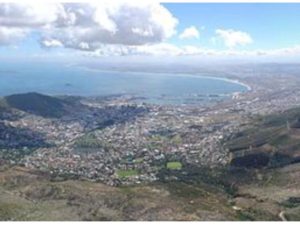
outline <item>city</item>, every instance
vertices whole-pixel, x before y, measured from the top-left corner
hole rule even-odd
[[[15,114],[8,114],[2,111],[1,122],[3,129],[1,143],[2,149],[1,153],[6,155],[7,161],[13,165],[23,165],[27,167],[41,169],[53,173],[87,177],[95,181],[100,181],[113,186],[121,184],[145,183],[157,180],[157,175],[160,169],[167,167],[168,163],[179,162],[177,170],[186,163],[211,167],[221,167],[230,163],[229,151],[225,144],[230,138],[240,131],[245,124],[250,123],[255,115],[265,115],[281,112],[299,105],[300,98],[298,93],[300,90],[297,85],[299,77],[291,75],[287,79],[273,71],[269,79],[261,79],[256,75],[248,75],[239,80],[252,87],[250,91],[232,95],[231,99],[205,106],[199,105],[167,106],[132,102],[133,96],[128,95],[114,96],[107,98],[78,98],[69,106],[68,112],[60,118],[45,117],[22,111],[16,110]],[[30,152],[19,158],[15,156],[20,153],[20,149]],[[12,138],[11,135],[19,137],[21,139]],[[35,149],[32,154],[29,150],[33,148]],[[266,84],[267,80],[272,81]],[[16,129],[19,133],[15,134]]]

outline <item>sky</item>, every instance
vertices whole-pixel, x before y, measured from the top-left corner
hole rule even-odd
[[[0,3],[0,58],[35,57],[76,57],[99,58],[140,56],[138,57],[174,57],[179,60],[190,58],[214,60],[238,59],[255,60],[296,61],[300,59],[300,3],[294,3],[201,3],[185,3],[129,2],[115,2],[103,1],[96,3],[91,3]]]

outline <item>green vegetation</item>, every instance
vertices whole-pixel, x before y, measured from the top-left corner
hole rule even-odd
[[[277,137],[272,139],[269,143],[274,146],[282,147],[290,145],[294,143],[295,145],[297,142],[298,141],[294,139],[287,134],[283,134]]]
[[[179,162],[168,162],[167,164],[167,168],[170,169],[174,170],[177,169],[181,169],[182,168],[182,164]]]
[[[93,220],[97,221],[106,220],[119,221],[128,220],[193,220],[228,221],[239,220],[270,221],[279,220],[278,213],[284,210],[287,220],[299,220],[299,197],[297,193],[298,187],[295,177],[299,177],[300,167],[291,167],[288,174],[285,168],[277,171],[271,170],[258,170],[254,173],[244,170],[235,170],[229,169],[222,172],[199,167],[185,165],[183,169],[188,175],[183,175],[182,170],[165,170],[167,177],[173,176],[178,177],[177,181],[159,181],[148,184],[144,184],[112,187],[96,182],[91,182],[87,180],[63,180],[58,177],[53,177],[46,173],[14,167],[1,170],[0,177],[0,220],[16,220],[20,221],[27,220],[31,221],[76,220]],[[222,181],[226,181],[226,186],[237,189],[233,196],[228,194]],[[138,173],[131,171],[118,171],[118,173],[129,174]],[[241,211],[232,210],[232,206],[241,207]],[[258,174],[262,175],[262,179],[258,180],[254,177]]]
[[[278,136],[282,131],[282,127],[277,128],[276,126],[276,128],[262,129],[250,129],[240,133],[238,137],[230,141],[227,145],[230,151],[234,152],[237,151],[245,149],[249,149],[251,145],[254,149],[255,148],[259,147],[278,137]]]
[[[171,139],[171,143],[178,145],[182,143],[182,139],[180,135],[178,134],[176,135]]]
[[[172,194],[173,195],[177,197],[192,199],[198,198],[202,198],[205,196],[205,192],[203,189],[203,192],[198,190],[199,189],[195,186],[197,185],[189,185],[185,183],[177,182],[169,182],[171,183],[167,183],[166,186],[168,189]]]
[[[251,217],[252,216],[248,214],[250,213],[239,211],[238,210],[237,214],[239,221],[253,221],[255,220]]]
[[[47,174],[39,173],[36,171],[21,170],[16,168],[6,170],[0,173],[0,220],[37,221],[52,221],[56,220],[61,221],[79,221],[83,220],[88,221],[99,221],[103,220],[108,221],[139,221],[148,220],[159,221],[172,220],[176,221],[189,220],[201,220],[205,219],[216,220],[235,220],[235,214],[227,204],[227,199],[222,190],[210,191],[214,189],[210,186],[194,184],[194,185],[177,182],[172,182],[166,183],[156,182],[149,184],[144,184],[113,187],[96,182],[85,181],[81,180],[57,180]]]
[[[126,177],[139,175],[139,171],[135,170],[119,170],[117,171],[116,172],[117,176],[120,178],[122,178]]]
[[[73,146],[76,148],[102,148],[102,144],[101,142],[94,133],[89,133],[85,135],[76,139]]]
[[[263,116],[261,120],[262,120],[262,125],[266,126],[267,127],[281,126],[285,126],[287,121],[288,121],[291,123],[293,123],[297,121],[300,116],[300,108],[294,108],[278,114],[274,114]]]
[[[14,203],[1,203],[0,206],[0,219],[3,220],[8,220],[12,219],[12,217],[17,215],[16,210],[17,212],[18,206],[18,205]]]
[[[152,135],[150,141],[148,145],[148,148],[151,150],[158,149],[162,149],[167,146],[174,145],[180,145],[182,142],[182,138],[179,134],[170,136],[166,135],[154,134],[156,135]]]
[[[279,204],[285,207],[292,208],[294,208],[300,206],[300,197],[289,197],[287,200]]]

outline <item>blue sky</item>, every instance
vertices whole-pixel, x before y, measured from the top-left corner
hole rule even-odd
[[[143,6],[129,5],[124,8],[113,5],[113,14],[107,5],[101,3],[96,6],[82,5],[78,6],[52,5],[29,6],[20,4],[9,4],[11,15],[1,10],[4,6],[0,3],[0,42],[0,55],[11,57],[35,55],[42,55],[55,56],[55,55],[109,56],[137,54],[154,56],[163,54],[178,55],[215,55],[222,57],[233,52],[238,57],[245,56],[270,55],[280,57],[292,56],[299,57],[300,53],[300,30],[298,25],[300,20],[300,4],[296,3],[292,4],[276,3],[267,4],[257,3],[168,3],[147,5]],[[69,15],[62,17],[58,16],[62,7]],[[85,12],[86,18],[82,19],[78,9]],[[14,10],[19,13],[24,10],[24,14],[17,15]],[[95,22],[100,23],[95,28]],[[127,14],[131,17],[123,16]],[[83,26],[80,20],[84,22]]]
[[[210,37],[214,35],[214,30],[219,28],[226,29],[241,30],[251,34],[254,40],[253,44],[246,47],[252,49],[271,49],[289,47],[295,45],[300,44],[300,30],[299,26],[300,18],[300,4],[282,4],[242,3],[209,3],[175,4],[169,3],[164,5],[179,19],[178,30],[179,32],[184,30],[186,26],[194,25],[200,28],[204,25],[205,29],[201,32],[201,36],[200,40],[193,40],[193,44],[210,47],[221,48],[225,46],[219,45],[215,46],[209,41]],[[175,36],[171,41],[175,43],[182,44]]]

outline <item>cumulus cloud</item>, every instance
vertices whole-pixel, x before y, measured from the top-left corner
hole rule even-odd
[[[63,13],[63,7],[61,4],[49,3],[0,3],[0,26],[5,27],[16,27],[21,28],[23,27],[28,28],[41,27],[51,23],[58,19],[59,14]]]
[[[23,29],[17,28],[13,28],[1,27],[0,25],[0,46],[3,45],[9,45],[13,44],[17,41],[20,40],[25,37],[28,32],[28,31]]]
[[[180,40],[181,39],[194,38],[199,39],[200,35],[199,32],[196,27],[192,26],[187,28],[179,35]]]
[[[105,44],[140,45],[155,43],[159,43],[170,37],[176,33],[175,28],[178,22],[176,18],[162,5],[158,3],[153,3],[141,2],[137,3],[107,2],[100,1],[97,3],[48,3],[33,4],[19,3],[0,3],[0,29],[5,29],[6,34],[8,29],[23,30],[29,31],[32,30],[37,30],[42,33],[41,43],[46,47],[53,47],[52,40],[55,40],[65,47],[83,50],[93,51]],[[0,44],[5,44],[8,42],[3,40]],[[1,39],[6,40],[10,34]]]
[[[63,10],[60,4],[44,3],[37,3],[33,4],[27,3],[0,3],[0,45],[10,45],[24,38],[32,31],[38,29],[43,29],[53,22],[58,18],[58,14]]]
[[[239,45],[244,45],[252,43],[253,41],[252,37],[247,33],[245,32],[232,30],[230,29],[226,30],[220,29],[218,29],[214,32],[216,33],[218,37],[222,39],[226,47],[232,48]]]
[[[53,39],[51,40],[42,40],[42,45],[49,48],[52,47],[63,47],[63,44],[58,40]]]
[[[178,22],[165,7],[157,3],[141,3],[137,4],[131,3],[100,3],[90,3],[64,4],[65,12],[57,21],[49,32],[45,33],[45,38],[55,39],[60,41],[66,47],[90,51],[95,50],[105,44],[140,45],[151,43],[157,43],[161,42],[175,34],[175,27]]]

